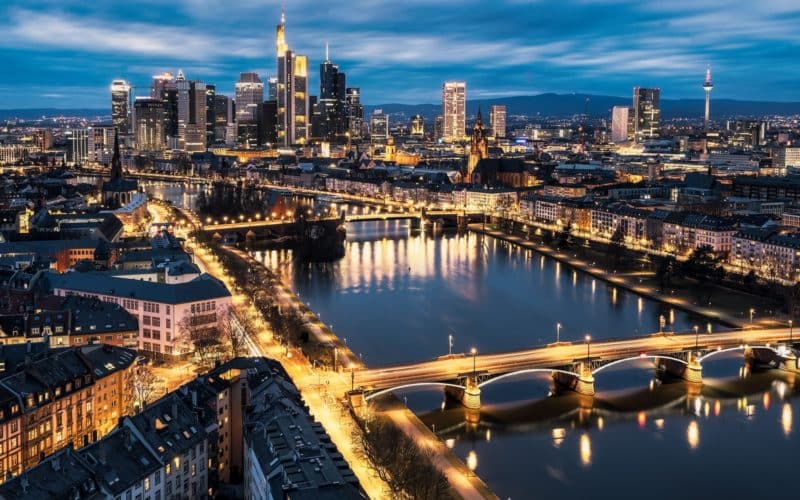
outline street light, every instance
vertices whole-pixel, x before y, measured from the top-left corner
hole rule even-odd
[[[557,334],[556,339],[556,343],[559,343],[560,341],[560,331],[562,327],[561,323],[560,322],[556,324],[556,332]]]
[[[587,369],[590,362],[590,347],[591,335],[587,334],[586,336],[585,334],[585,339],[587,347]]]
[[[448,355],[452,357],[452,353],[453,343],[454,338],[452,334],[449,334],[448,337],[449,350]]]
[[[753,321],[755,310],[754,308],[750,308],[749,312],[750,316],[750,322],[752,325]]]
[[[788,322],[790,331],[789,333],[790,333],[789,341],[790,345],[791,346],[793,339],[793,320],[790,319]]]
[[[698,350],[699,344],[699,329],[698,325],[694,325],[693,329],[694,329],[696,339],[695,350],[696,351]]]
[[[477,349],[474,347],[471,348],[471,353],[473,357],[473,376],[475,376],[476,372],[476,361]]]

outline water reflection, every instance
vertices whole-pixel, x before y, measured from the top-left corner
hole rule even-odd
[[[686,434],[687,441],[689,445],[692,450],[696,449],[699,445],[699,439],[700,441],[699,432],[699,428],[696,420],[693,420],[689,423]]]

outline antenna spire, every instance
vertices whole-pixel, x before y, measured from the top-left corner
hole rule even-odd
[[[325,48],[325,59],[326,61],[330,61],[329,54],[329,43],[330,42],[326,41]]]

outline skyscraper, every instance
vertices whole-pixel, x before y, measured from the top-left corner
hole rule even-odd
[[[627,106],[614,106],[612,109],[612,125],[611,138],[613,143],[623,143],[629,141],[630,108]]]
[[[445,82],[443,85],[442,100],[443,118],[443,141],[456,141],[464,139],[466,128],[466,82]]]
[[[361,139],[364,120],[364,111],[363,106],[360,102],[360,88],[354,87],[346,88],[347,127],[351,138],[356,139]]]
[[[131,119],[130,115],[131,87],[125,80],[114,80],[111,85],[111,107],[112,123],[119,131],[120,135],[125,136],[129,135]]]
[[[660,122],[660,89],[654,88],[646,88],[634,87],[633,94],[634,134],[635,141],[639,143],[650,140],[659,138]]]
[[[178,148],[188,152],[198,152],[206,150],[206,121],[207,117],[206,106],[206,88],[203,82],[186,80],[180,73],[176,82],[178,95]]]
[[[710,117],[710,96],[713,86],[711,75],[711,71],[710,66],[707,70],[704,82],[702,86],[705,92],[705,109],[704,124],[706,131],[708,130]]]
[[[371,138],[372,142],[377,142],[382,143],[386,142],[389,137],[389,118],[387,114],[383,113],[382,109],[375,109],[371,118],[370,125]]]
[[[206,147],[211,146],[214,142],[215,116],[215,108],[216,86],[211,84],[206,84]]]
[[[277,118],[278,134],[278,141],[284,145],[299,144],[305,144],[309,136],[310,112],[308,90],[308,61],[306,56],[297,55],[289,49],[285,39],[285,14],[281,13],[281,23],[276,27],[277,69],[277,102],[278,114]]]
[[[174,75],[169,72],[165,72],[161,74],[153,76],[151,86],[150,93],[150,97],[156,99],[162,99],[163,93],[166,88],[174,84]]]
[[[248,123],[258,121],[260,111],[260,107],[264,100],[264,85],[257,73],[249,72],[240,74],[240,79],[235,85],[236,115],[236,121]]]
[[[347,127],[347,122],[345,114],[346,102],[346,78],[345,73],[339,71],[339,67],[330,61],[328,47],[326,43],[326,60],[320,64],[320,81],[319,112],[319,138],[329,142],[334,142],[337,138],[342,139]]]
[[[267,100],[272,101],[277,101],[277,89],[278,81],[276,77],[270,76],[267,81],[267,90],[268,90],[267,94],[268,98]]]
[[[219,94],[216,94],[214,98],[213,112],[214,142],[225,142],[227,127],[234,122],[233,105],[233,100],[227,96]]]
[[[135,120],[134,127],[136,147],[140,151],[156,151],[163,150],[165,146],[165,121],[164,102],[159,99],[147,98],[139,98],[134,102],[135,114]]]
[[[506,134],[506,105],[492,105],[490,111],[490,124],[493,136],[496,138],[504,138]]]

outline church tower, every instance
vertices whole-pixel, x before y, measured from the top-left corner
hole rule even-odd
[[[467,175],[465,179],[466,183],[472,183],[472,179],[474,171],[480,160],[488,158],[488,141],[485,128],[483,124],[481,111],[479,109],[476,122],[473,129],[470,146],[470,150],[467,167]]]

